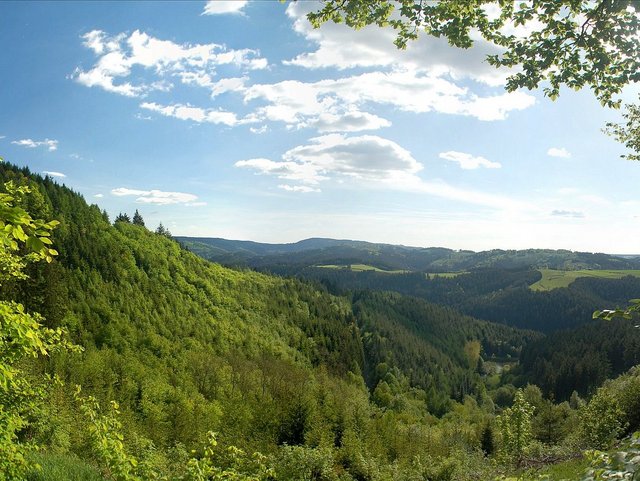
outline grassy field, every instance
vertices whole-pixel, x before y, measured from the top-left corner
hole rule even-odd
[[[35,469],[27,476],[27,481],[107,481],[97,469],[83,461],[70,455],[55,454],[54,453],[31,453],[29,461],[32,465],[39,465],[41,469]]]
[[[373,266],[362,264],[352,264],[348,265],[318,265],[314,267],[333,269],[349,269],[355,272],[369,271],[373,271],[382,273],[395,274],[409,272],[404,270],[384,270]]]
[[[549,269],[539,269],[542,275],[542,279],[531,285],[530,288],[535,291],[548,291],[556,288],[567,287],[578,278],[583,277],[591,277],[613,279],[619,279],[629,275],[633,276],[640,277],[640,270],[582,270],[568,271]]]
[[[453,278],[463,274],[467,274],[469,272],[462,271],[464,272],[448,272],[432,273],[428,273],[426,274],[427,278],[435,278],[439,277],[444,278]]]
[[[538,470],[531,470],[524,472],[519,478],[507,478],[508,480],[521,481],[569,481],[582,479],[588,466],[587,459],[581,458],[566,461],[556,464],[550,465]]]

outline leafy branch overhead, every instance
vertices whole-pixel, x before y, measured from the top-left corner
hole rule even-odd
[[[435,37],[445,37],[452,46],[466,49],[481,38],[503,48],[502,53],[488,56],[487,61],[494,66],[514,69],[507,79],[506,88],[510,92],[521,88],[534,89],[543,84],[545,95],[552,99],[557,98],[563,85],[578,90],[584,87],[589,87],[604,106],[618,108],[621,100],[615,98],[625,86],[640,80],[640,3],[633,0],[544,0],[521,2],[486,0],[443,0],[438,2],[423,0],[341,0],[325,2],[321,9],[307,16],[315,28],[330,20],[357,29],[370,25],[394,28],[397,34],[395,42],[396,46],[403,49],[422,32]],[[625,118],[626,124],[609,126],[609,132],[635,152],[639,151],[637,136],[639,122],[637,111],[630,107],[630,116]],[[638,156],[631,155],[626,157],[637,160]]]
[[[633,319],[635,314],[640,313],[640,299],[630,299],[630,306],[624,309],[617,308],[615,309],[607,309],[595,311],[592,318],[597,319],[612,320],[616,318]]]
[[[19,250],[20,244],[24,243],[29,252],[25,259],[30,261],[45,260],[49,263],[58,254],[56,250],[52,248],[51,231],[60,223],[55,220],[47,222],[41,219],[33,219],[23,208],[16,204],[31,191],[25,186],[16,187],[12,182],[7,182],[5,186],[6,193],[0,193],[0,245],[3,249],[1,254],[4,261],[18,262],[18,258],[15,253]],[[19,270],[11,271],[11,276],[20,275]]]

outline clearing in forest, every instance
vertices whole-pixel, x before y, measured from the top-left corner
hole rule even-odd
[[[640,270],[577,270],[571,271],[548,269],[539,269],[543,277],[537,282],[531,285],[530,289],[536,291],[548,291],[556,288],[567,287],[578,278],[585,277],[591,277],[613,279],[619,279],[628,276],[633,276],[640,277]]]

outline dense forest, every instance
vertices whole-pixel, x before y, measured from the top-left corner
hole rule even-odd
[[[3,163],[0,176],[7,192],[1,199],[6,246],[0,265],[3,271],[1,296],[2,316],[0,381],[0,479],[337,480],[482,480],[574,457],[586,448],[605,448],[640,425],[640,371],[633,369],[614,382],[602,383],[637,363],[640,349],[637,333],[625,323],[595,326],[554,336],[469,317],[472,301],[501,292],[519,292],[534,278],[533,270],[516,269],[498,277],[491,269],[449,279],[398,275],[396,281],[428,286],[435,295],[461,299],[451,307],[436,305],[418,290],[390,289],[381,284],[353,285],[272,275],[210,263],[179,245],[165,229],[148,230],[141,215],[120,215],[112,225],[107,214],[64,186]],[[611,286],[611,297],[627,294]],[[47,225],[36,219],[57,220]]]
[[[591,320],[593,311],[604,306],[613,307],[626,305],[628,300],[635,297],[640,289],[640,278],[629,276],[619,279],[579,278],[567,287],[544,291],[533,291],[528,287],[540,279],[540,272],[530,267],[508,269],[494,268],[480,268],[450,276],[418,272],[396,273],[392,274],[370,270],[360,272],[347,269],[333,269],[311,266],[291,268],[279,266],[268,266],[264,271],[285,276],[295,275],[300,278],[320,282],[332,292],[337,294],[366,289],[392,291],[451,307],[473,317],[525,329],[549,332],[579,326]]]
[[[640,259],[633,257],[623,257],[606,254],[544,249],[510,250],[494,250],[478,252],[437,247],[423,248],[365,242],[361,241],[312,238],[289,244],[270,244],[214,238],[204,238],[177,236],[177,240],[194,252],[207,259],[228,265],[261,268],[278,267],[292,273],[307,266],[334,264],[340,265],[357,264],[367,264],[383,270],[405,270],[437,273],[454,271],[458,272],[482,268],[513,269],[531,268],[576,269],[636,269],[640,267]]]

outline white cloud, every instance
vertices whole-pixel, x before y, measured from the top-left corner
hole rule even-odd
[[[166,91],[171,89],[172,85],[169,79],[175,78],[185,84],[194,84],[218,90],[231,87],[220,87],[220,81],[216,82],[212,80],[218,66],[229,65],[250,70],[267,68],[268,63],[256,50],[246,49],[232,50],[218,44],[178,44],[171,41],[158,39],[138,30],[128,35],[122,33],[111,37],[101,30],[94,30],[82,36],[84,45],[98,55],[98,60],[92,68],[86,71],[80,68],[76,69],[71,77],[83,85],[90,87],[99,87],[110,92],[132,97],[140,96],[152,90]],[[155,74],[155,80],[146,82],[133,81],[132,69],[141,68]]]
[[[436,76],[409,71],[396,70],[389,72],[369,72],[354,76],[310,82],[288,80],[273,84],[255,84],[245,89],[244,102],[262,101],[266,104],[256,110],[257,117],[286,124],[293,127],[317,127],[324,131],[349,131],[373,129],[388,126],[389,121],[361,110],[376,105],[389,105],[403,111],[415,113],[440,112],[450,114],[476,117],[480,120],[490,121],[505,119],[510,111],[526,109],[536,103],[533,96],[520,92],[508,93],[502,92],[491,96],[481,97],[447,80]]]
[[[205,109],[188,105],[178,104],[165,106],[154,103],[145,102],[140,104],[141,108],[153,111],[165,116],[172,117],[182,120],[190,120],[200,123],[204,122],[232,126],[254,122],[258,121],[252,118],[238,119],[235,113],[216,109]]]
[[[97,198],[103,198],[104,196],[103,194],[99,193],[100,194],[95,194],[94,197]]]
[[[177,204],[192,205],[197,202],[198,197],[193,194],[177,192],[169,192],[157,190],[151,190],[147,191],[143,190],[131,189],[122,187],[111,190],[112,195],[119,196],[136,196],[136,202],[141,203],[162,205]]]
[[[298,183],[298,185],[281,184],[277,187],[290,191],[309,191],[306,188],[319,190],[321,184],[337,183],[342,184],[357,184],[359,187],[398,190],[430,195],[455,201],[489,207],[504,211],[536,210],[535,206],[503,196],[459,188],[437,180],[425,181],[417,175],[423,168],[422,164],[412,157],[411,153],[394,142],[377,136],[367,135],[348,137],[343,134],[331,134],[310,139],[309,143],[295,147],[285,152],[279,160],[260,158],[241,160],[235,163],[235,167],[250,169],[261,175],[273,176],[280,179]]]
[[[212,98],[216,96],[227,92],[231,92],[242,91],[245,89],[245,84],[248,80],[248,77],[234,77],[232,78],[224,78],[216,82],[211,82],[208,86],[211,91]]]
[[[415,176],[405,178],[401,186],[404,190],[431,195],[438,197],[460,202],[476,205],[488,207],[502,211],[515,212],[529,211],[536,210],[536,207],[524,202],[504,196],[473,190],[459,188],[442,181],[424,181]]]
[[[57,150],[59,141],[55,140],[50,140],[48,138],[42,141],[37,141],[30,139],[23,139],[10,142],[13,144],[21,146],[28,148],[35,148],[43,146],[47,148],[49,151],[53,151]]]
[[[314,69],[332,67],[343,69],[359,67],[370,67],[397,68],[442,76],[447,75],[455,80],[467,78],[493,86],[504,85],[509,70],[494,68],[486,62],[486,56],[501,53],[500,48],[481,39],[477,40],[473,48],[465,50],[452,48],[445,39],[422,35],[416,41],[410,42],[406,50],[398,50],[393,43],[396,33],[392,28],[381,28],[377,26],[370,26],[355,30],[343,24],[326,23],[319,29],[314,29],[305,17],[308,12],[320,8],[316,2],[291,2],[287,9],[287,14],[294,22],[294,29],[309,41],[313,42],[318,46],[315,51],[301,54],[286,63]]]
[[[552,147],[547,150],[547,155],[554,157],[561,158],[571,158],[571,154],[566,148],[562,147],[558,148],[556,147]]]
[[[566,210],[554,210],[551,212],[551,216],[557,217],[574,218],[584,218],[585,216],[584,212],[580,211]]]
[[[526,109],[535,104],[535,97],[522,92],[486,94],[478,95],[467,86],[460,86],[459,80],[466,78],[492,86],[504,85],[507,72],[495,69],[485,62],[486,55],[497,53],[499,48],[484,41],[477,42],[477,46],[467,51],[450,47],[446,40],[423,36],[404,50],[399,50],[392,44],[395,34],[392,29],[369,27],[356,31],[344,25],[328,22],[319,29],[313,29],[306,18],[306,13],[319,7],[313,2],[294,2],[288,6],[287,13],[294,23],[294,29],[318,47],[313,51],[302,54],[284,63],[311,69],[334,68],[343,70],[357,68],[378,68],[374,71],[312,82],[288,80],[272,84],[259,84],[246,87],[244,91],[245,104],[255,100],[265,102],[255,112],[256,117],[276,122],[284,122],[288,128],[312,127],[321,132],[344,132],[379,129],[390,125],[389,121],[370,112],[373,105],[387,105],[402,111],[416,113],[437,112],[474,117],[484,121],[504,120],[511,111]]]
[[[284,153],[281,161],[260,158],[238,161],[234,166],[253,169],[262,174],[274,175],[281,179],[291,180],[313,185],[332,178],[349,178],[363,180],[392,181],[404,175],[411,175],[421,170],[423,166],[412,157],[411,153],[394,142],[377,136],[365,135],[351,138],[340,134],[331,134],[311,139],[309,144],[298,146]]]
[[[42,173],[46,175],[51,177],[62,178],[66,178],[66,175],[63,173],[58,172],[54,171],[43,171]]]
[[[374,114],[355,110],[346,112],[342,114],[322,113],[315,119],[310,121],[308,125],[314,127],[320,132],[353,132],[367,130],[376,130],[383,127],[387,127],[391,126],[391,122]]]
[[[288,6],[287,11],[294,24],[294,29],[317,46],[316,50],[301,55],[285,63],[306,68],[375,68],[379,70],[310,82],[293,80],[251,85],[247,75],[218,78],[217,69],[222,65],[232,65],[244,71],[268,67],[267,60],[251,49],[230,50],[218,44],[182,44],[158,39],[138,30],[130,34],[121,34],[110,37],[97,29],[84,35],[84,44],[98,56],[96,64],[88,72],[78,68],[73,76],[78,82],[128,96],[143,96],[154,90],[166,90],[172,88],[171,79],[183,84],[208,89],[212,98],[228,93],[240,94],[249,113],[229,112],[198,105],[179,103],[168,105],[146,102],[140,106],[174,118],[232,126],[254,122],[282,122],[289,129],[311,128],[321,133],[377,130],[391,125],[391,121],[373,113],[378,106],[389,106],[398,110],[417,114],[435,112],[474,117],[486,121],[503,120],[513,111],[529,108],[536,102],[534,96],[521,92],[475,93],[469,85],[462,86],[458,81],[467,78],[493,86],[502,86],[505,74],[483,63],[484,54],[496,52],[486,41],[467,53],[451,48],[445,41],[426,37],[412,44],[407,51],[398,51],[392,43],[394,33],[388,29],[372,28],[357,32],[345,26],[328,23],[318,30],[311,29],[304,14],[314,6],[297,2]],[[226,4],[215,1],[210,10],[233,8],[241,11],[241,2]],[[139,74],[134,78],[133,69],[151,73],[155,81],[139,80]]]
[[[206,4],[202,15],[234,14],[242,14],[242,11],[248,2],[245,0],[209,0]]]
[[[462,169],[469,170],[477,169],[481,167],[492,169],[501,168],[501,163],[492,161],[480,156],[473,156],[472,154],[454,151],[447,151],[439,154],[439,157],[443,159],[458,163]]]
[[[277,186],[279,187],[278,188],[291,192],[299,192],[304,193],[317,192],[321,192],[321,190],[316,188],[308,187],[310,186],[299,185],[293,186],[285,184],[281,184]]]
[[[260,127],[250,127],[250,132],[256,134],[262,134],[267,132],[268,131],[268,127],[267,125],[263,125]]]

